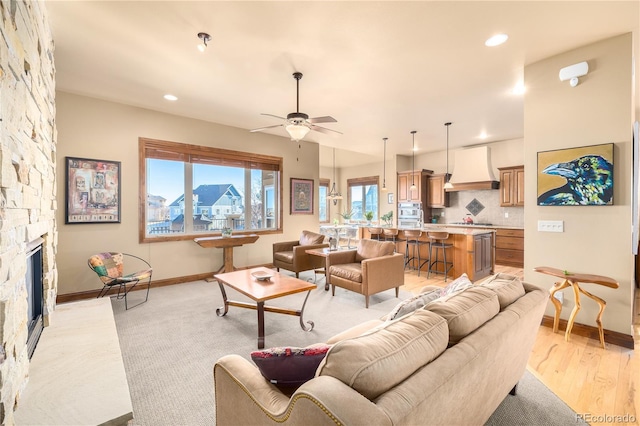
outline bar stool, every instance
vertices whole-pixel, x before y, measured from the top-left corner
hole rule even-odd
[[[383,233],[385,242],[386,241],[391,241],[395,244],[394,245],[398,242],[403,242],[404,240],[398,237],[399,231],[397,228],[383,228]],[[394,249],[394,252],[397,252],[397,249]]]
[[[383,229],[379,227],[369,227],[368,230],[370,234],[370,239],[380,241],[383,233]]]
[[[424,263],[428,262],[428,259],[423,262],[421,261],[420,252],[420,245],[425,244],[425,241],[420,241],[420,237],[422,236],[422,230],[405,230],[404,234],[406,242],[405,255],[405,268],[412,262],[412,269],[417,269],[418,271],[418,276],[420,276],[420,270]],[[410,257],[410,245],[412,248],[412,252]],[[417,268],[415,262],[417,259]]]
[[[448,273],[451,268],[453,268],[453,262],[447,262],[447,257],[446,253],[448,248],[453,248],[454,245],[445,241],[449,238],[449,233],[441,231],[439,232],[431,231],[433,232],[426,232],[429,239],[429,255],[430,259],[427,278],[429,279],[430,273],[444,273],[446,283]],[[443,272],[438,271],[437,267],[439,263],[443,263]],[[443,254],[443,260],[439,260],[439,251],[441,250]],[[435,261],[432,251],[435,247],[436,252]]]

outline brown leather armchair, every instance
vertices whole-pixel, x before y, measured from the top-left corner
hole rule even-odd
[[[328,257],[326,265],[328,269],[326,273],[327,283],[331,285],[333,295],[335,295],[335,286],[341,287],[364,295],[366,309],[369,305],[369,296],[395,287],[396,298],[399,294],[399,287],[404,284],[404,255],[399,253],[394,253],[395,243],[364,239],[360,239],[356,250],[332,252]]]
[[[278,272],[282,268],[294,272],[297,279],[299,276],[299,272],[325,267],[325,259],[319,256],[307,255],[306,250],[317,248],[324,248],[330,246],[324,242],[324,235],[304,230],[302,233],[299,240],[295,241],[278,242],[273,244],[273,263]]]

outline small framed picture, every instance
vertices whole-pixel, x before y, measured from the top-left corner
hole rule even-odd
[[[291,178],[290,189],[291,193],[290,212],[292,214],[313,214],[314,186],[314,180],[310,179],[305,179]]]
[[[388,204],[393,204],[394,202],[394,194],[392,193],[388,193]]]

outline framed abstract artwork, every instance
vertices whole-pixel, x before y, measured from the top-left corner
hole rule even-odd
[[[613,205],[614,179],[614,143],[539,152],[537,158],[537,205],[546,206]]]
[[[111,223],[120,223],[121,219],[120,186],[121,163],[116,161],[100,160],[70,157],[66,157],[66,209],[65,224]]]
[[[313,208],[314,192],[314,180],[305,179],[291,178],[290,181],[290,191],[291,195],[290,210],[290,214],[313,214],[314,212]]]

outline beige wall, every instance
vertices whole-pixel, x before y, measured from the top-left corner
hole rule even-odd
[[[268,263],[272,261],[271,250],[272,242],[299,238],[301,229],[318,229],[317,207],[313,215],[289,215],[289,181],[290,177],[314,179],[316,195],[319,175],[317,143],[303,142],[299,153],[297,144],[286,138],[180,117],[62,92],[57,92],[58,157],[57,164],[60,177],[57,184],[58,197],[59,249],[58,253],[59,295],[101,288],[99,280],[87,266],[87,258],[96,252],[107,251],[120,251],[130,253],[147,259],[154,269],[154,279],[163,279],[210,272],[218,269],[222,263],[222,250],[204,249],[192,241],[185,241],[139,244],[138,239],[138,137],[144,137],[284,157],[283,190],[284,234],[262,235],[255,244],[236,248],[234,252],[234,263],[241,266]],[[122,161],[122,221],[118,224],[96,224],[64,225],[64,160],[66,156]]]
[[[533,272],[535,266],[550,266],[571,271],[609,276],[620,282],[620,288],[615,290],[592,284],[584,284],[585,289],[608,301],[603,320],[604,328],[631,335],[634,261],[632,254],[631,227],[631,192],[632,158],[631,134],[632,118],[632,35],[627,34],[582,47],[525,67],[525,84],[527,88],[524,111],[525,183],[525,280],[549,289],[556,279]],[[614,206],[536,206],[536,174],[537,152],[541,151],[609,143],[615,143]],[[572,88],[568,83],[559,81],[558,73],[561,68],[582,61],[588,61],[590,70],[577,87]],[[594,326],[598,309],[594,301],[582,296],[582,308],[575,322]],[[537,220],[564,220],[564,233],[546,233],[537,231]],[[562,318],[567,319],[573,304],[573,294],[566,290]],[[546,314],[554,314],[550,303]]]

